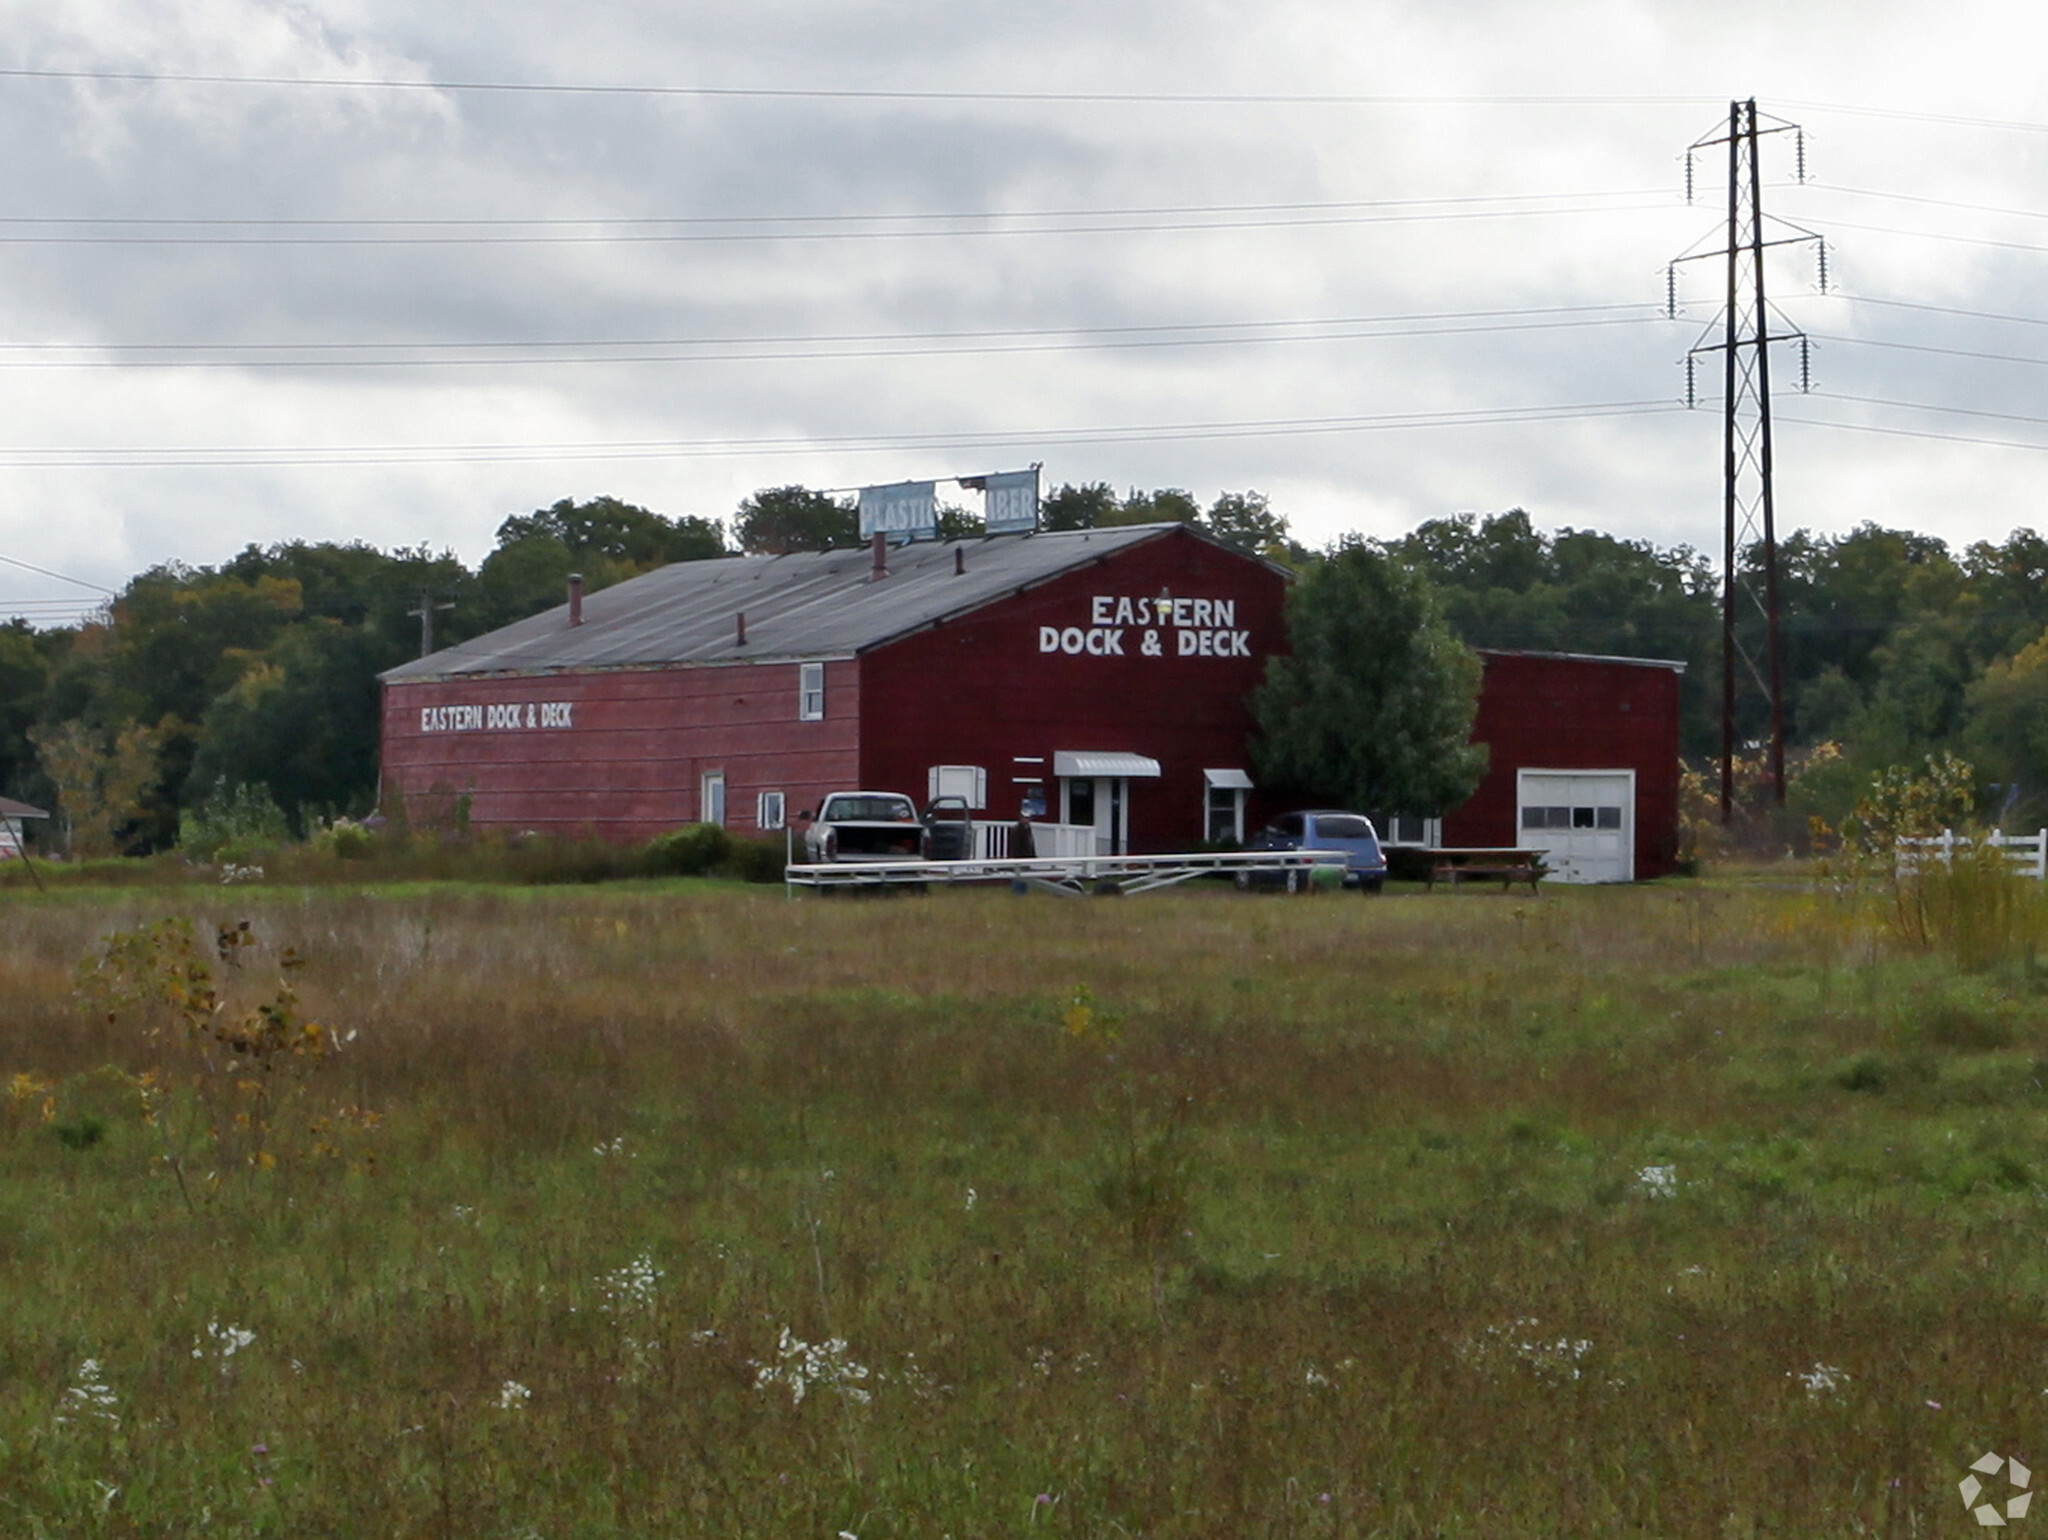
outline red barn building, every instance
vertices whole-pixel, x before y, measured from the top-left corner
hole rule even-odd
[[[669,566],[396,669],[384,674],[382,790],[416,808],[460,797],[472,826],[637,839],[692,821],[718,822],[743,832],[777,829],[836,789],[964,793],[981,818],[1092,826],[1101,851],[1169,850],[1243,833],[1250,695],[1268,653],[1283,645],[1284,571],[1176,524],[919,543],[891,549],[880,571],[866,550],[746,557]]]
[[[1102,852],[1173,850],[1248,833],[1250,695],[1284,636],[1285,571],[1177,524],[913,543],[890,550],[882,571],[864,549],[672,564],[384,674],[382,792],[429,821],[463,802],[472,826],[637,840],[697,820],[747,833],[775,831],[837,789],[963,794],[983,821],[1061,823]],[[1388,835],[1459,845],[1544,847],[1564,880],[1623,881],[1672,871],[1677,835],[1679,665],[1628,659],[1488,651],[1474,737],[1493,750],[1488,776],[1473,799],[1441,820],[1389,819]]]

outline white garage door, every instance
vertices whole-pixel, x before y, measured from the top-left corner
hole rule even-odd
[[[1552,881],[1572,883],[1628,882],[1634,879],[1634,772],[1630,770],[1523,770],[1518,772],[1518,840],[1523,847],[1544,851]]]

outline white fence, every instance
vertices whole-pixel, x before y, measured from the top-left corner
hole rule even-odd
[[[974,821],[974,860],[1007,860],[1015,858],[1071,858],[1097,855],[1095,829],[1091,826],[1058,824],[1038,822],[1031,824],[1033,849],[1021,849],[1015,835],[1018,824],[1010,821]]]
[[[1997,831],[1985,837],[1983,844],[2003,851],[2018,874],[2048,882],[2048,828],[2031,834],[2010,835]],[[1939,837],[1899,840],[1898,867],[1903,872],[1918,871],[1923,863],[1933,861],[1945,866],[1951,864],[1956,849],[1969,849],[1973,842],[1970,836],[1959,836],[1946,828]]]

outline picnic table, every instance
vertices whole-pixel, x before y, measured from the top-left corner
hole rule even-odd
[[[1533,896],[1546,869],[1541,850],[1501,847],[1457,847],[1432,849],[1423,852],[1429,867],[1428,886],[1432,890],[1441,879],[1455,888],[1464,880],[1501,881],[1505,892],[1517,882],[1526,882]]]

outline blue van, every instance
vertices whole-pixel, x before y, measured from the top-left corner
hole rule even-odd
[[[1290,813],[1275,819],[1249,842],[1247,848],[1256,851],[1291,851],[1296,850],[1345,851],[1347,858],[1342,879],[1344,885],[1371,894],[1382,890],[1388,866],[1371,820],[1363,815],[1343,810],[1321,809]],[[1242,889],[1258,885],[1283,885],[1293,892],[1307,886],[1308,872],[1275,869],[1242,873],[1237,882]]]

